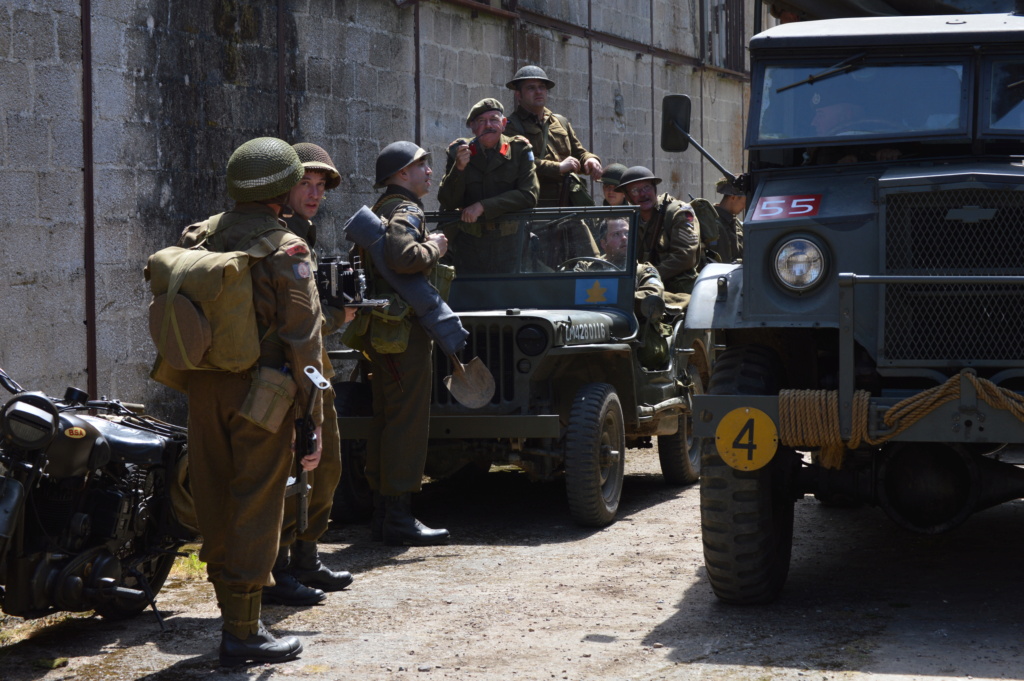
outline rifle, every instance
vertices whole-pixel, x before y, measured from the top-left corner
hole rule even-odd
[[[306,366],[303,373],[309,378],[312,384],[309,394],[305,414],[295,421],[295,455],[296,475],[289,478],[285,498],[296,495],[299,497],[297,505],[297,533],[305,532],[308,526],[308,498],[309,494],[308,473],[301,465],[302,459],[316,450],[317,444],[316,428],[313,421],[313,405],[317,390],[324,390],[331,385],[314,366]]]

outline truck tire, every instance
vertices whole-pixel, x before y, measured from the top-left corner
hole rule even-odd
[[[701,469],[701,454],[700,441],[692,435],[692,414],[680,414],[678,430],[675,434],[657,437],[660,464],[665,482],[672,486],[690,485],[698,481]],[[688,364],[686,370],[693,388],[693,394],[703,394],[703,385],[698,368],[692,364]]]
[[[733,604],[758,604],[772,602],[781,591],[788,575],[792,544],[795,494],[795,476],[800,463],[796,451],[781,446],[767,465],[755,471],[740,471],[732,468],[719,456],[714,438],[705,438],[702,443],[702,469],[700,493],[701,521],[705,566],[715,595],[722,601]],[[774,352],[762,346],[740,346],[726,350],[719,356],[708,390],[709,394],[736,395],[776,395],[781,384],[780,362]]]
[[[625,439],[624,419],[619,399],[612,385],[601,383],[586,384],[578,390],[571,407],[565,446],[565,468],[567,495],[572,517],[580,525],[596,527],[606,526],[614,520],[620,500],[624,475]]]

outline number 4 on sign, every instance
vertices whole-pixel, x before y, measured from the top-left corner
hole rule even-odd
[[[721,457],[730,467],[743,471],[757,470],[771,461],[778,447],[778,435],[776,426],[770,417],[761,410],[745,407],[732,410],[723,417],[716,428],[716,446]]]

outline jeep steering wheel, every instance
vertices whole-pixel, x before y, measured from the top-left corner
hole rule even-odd
[[[588,256],[578,256],[565,261],[558,266],[556,271],[561,272],[569,271],[575,265],[582,262],[588,262],[599,266],[595,269],[605,271],[619,271],[620,268],[608,261],[598,257]]]

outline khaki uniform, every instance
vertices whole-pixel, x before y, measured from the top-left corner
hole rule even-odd
[[[334,402],[333,386],[323,391],[323,420],[321,436],[322,452],[320,461],[316,469],[307,473],[307,482],[311,487],[307,502],[307,512],[308,524],[305,532],[297,534],[298,497],[293,496],[286,501],[285,522],[282,528],[281,546],[289,546],[297,539],[316,543],[328,528],[335,490],[341,479],[342,467],[338,418]],[[298,215],[285,219],[289,230],[304,239],[310,248],[314,268],[317,264],[316,247],[316,228],[314,224]],[[322,304],[322,336],[325,337],[339,330],[344,322],[344,311]],[[329,380],[335,375],[325,345],[322,359],[323,367],[322,375]],[[309,392],[309,382],[301,382],[300,389]]]
[[[362,345],[372,364],[373,419],[367,445],[366,475],[371,488],[385,496],[396,496],[420,491],[426,462],[432,370],[432,342],[413,316],[405,352],[385,353],[376,350],[365,336]],[[373,211],[386,220],[385,258],[388,265],[395,273],[428,275],[440,257],[439,247],[426,240],[426,227],[421,203],[413,194],[400,187],[389,185]],[[376,298],[396,295],[368,258],[364,258],[369,270],[369,289]],[[373,335],[372,321],[367,334]],[[360,314],[372,314],[364,309]]]
[[[657,268],[667,292],[677,294],[685,294],[685,301],[680,297],[666,298],[667,303],[685,306],[693,287],[702,258],[700,236],[700,226],[689,205],[666,194],[661,194],[658,199],[651,219],[640,224],[638,232],[640,240],[637,249],[638,260],[648,261]],[[664,206],[664,217],[660,214]]]
[[[558,207],[564,175],[559,171],[559,162],[570,157],[576,158],[582,167],[585,162],[592,158],[600,161],[599,157],[583,147],[568,120],[563,116],[556,115],[546,108],[539,119],[520,105],[510,116],[507,129],[527,138],[533,147],[536,155],[537,174],[540,184],[539,207]]]
[[[440,183],[438,197],[442,210],[461,210],[479,201],[484,207],[484,214],[474,223],[457,223],[444,228],[449,242],[450,259],[459,273],[493,272],[509,272],[515,260],[508,255],[514,252],[517,242],[518,222],[498,222],[501,215],[532,209],[536,206],[539,189],[532,148],[525,138],[502,136],[494,149],[485,150],[470,139],[458,139],[449,146],[445,174]],[[463,143],[470,144],[471,158],[464,170],[458,171],[455,161],[456,148]]]
[[[295,463],[291,448],[293,426],[288,418],[276,433],[270,433],[239,415],[255,372],[192,371],[188,373],[190,476],[200,531],[205,539],[199,557],[206,562],[209,580],[235,593],[250,593],[272,584],[271,570],[278,552],[287,478]],[[258,365],[279,368],[287,363],[297,375],[308,364],[322,370],[321,314],[308,246],[297,237],[285,240],[275,252],[255,264],[251,271],[254,306],[259,330],[263,338]],[[255,234],[284,225],[267,206],[245,202],[221,217],[218,232],[207,241],[207,248],[220,251],[237,250],[251,242]],[[202,237],[206,222],[188,227],[178,245],[192,246]],[[309,390],[298,390],[294,407],[297,416],[305,411]],[[314,396],[313,423],[320,424],[323,417],[320,395]]]
[[[731,213],[716,204],[715,208],[718,216],[718,238],[713,247],[720,257],[722,263],[731,263],[742,259],[743,251],[743,240],[742,221]]]

